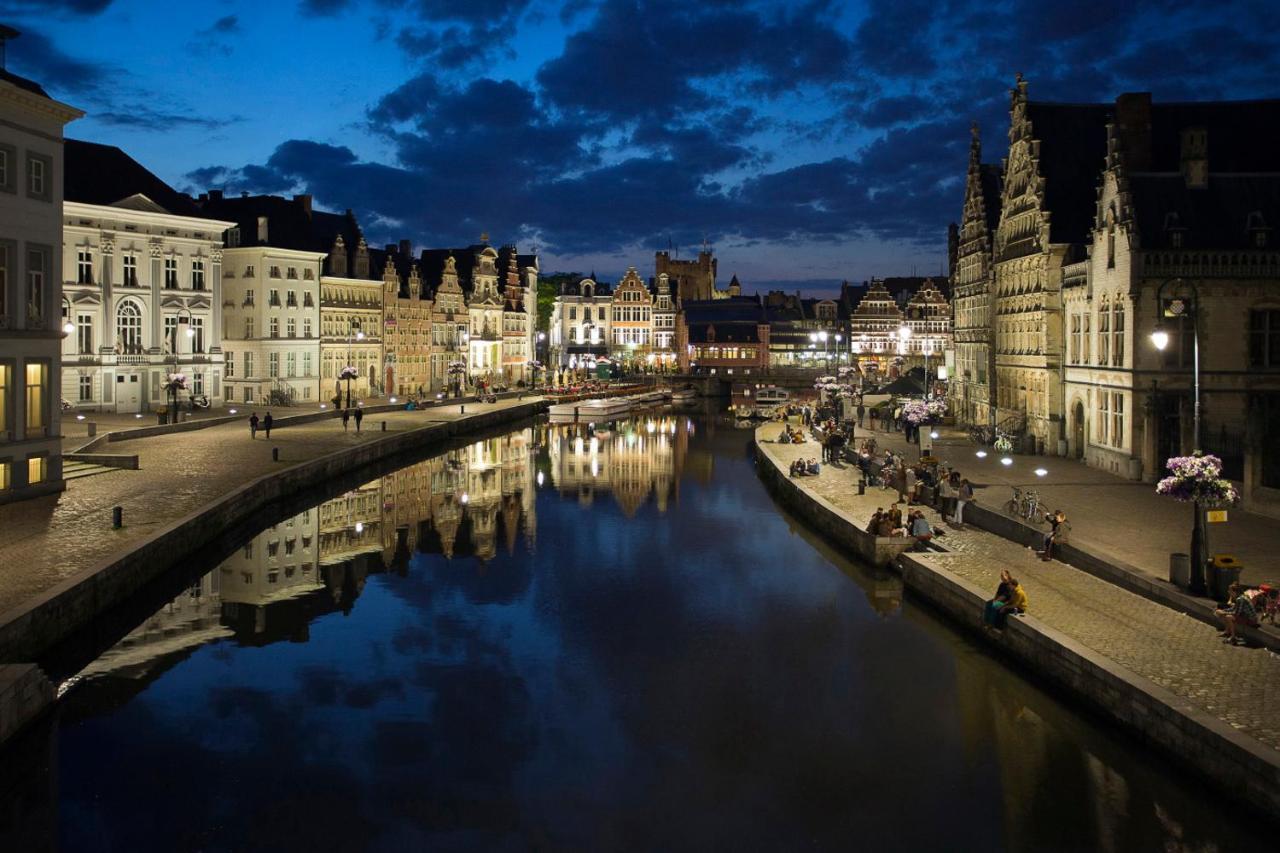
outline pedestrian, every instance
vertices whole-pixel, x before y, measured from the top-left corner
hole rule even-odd
[[[361,424],[363,417],[363,409],[358,407],[357,407],[354,414],[357,433],[361,432]]]
[[[273,422],[273,417],[269,411],[265,413],[262,423],[266,438],[269,440]]]
[[[907,467],[903,473],[904,489],[909,506],[916,503],[916,498],[915,494],[917,483],[917,474],[914,467]]]
[[[956,515],[955,519],[956,527],[964,527],[964,509],[966,505],[973,503],[973,485],[966,479],[960,479],[960,488],[956,489]]]
[[[907,470],[904,464],[899,462],[895,468],[894,475],[894,484],[898,494],[898,501],[902,502],[906,500],[906,494]]]
[[[256,412],[253,412],[249,419],[249,425],[251,433],[251,440],[255,439],[259,424],[259,418]]]
[[[865,411],[865,407],[861,401],[859,401],[856,411],[857,417],[857,423],[859,428],[863,427]]]
[[[349,422],[351,416],[350,409],[344,408],[341,415],[342,424],[344,428],[344,432],[348,431]]]

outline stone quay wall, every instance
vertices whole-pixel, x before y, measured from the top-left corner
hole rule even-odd
[[[852,523],[841,513],[820,497],[810,494],[800,486],[771,454],[762,452],[757,448],[756,456],[758,473],[783,504],[802,513],[808,524],[867,563],[880,567],[890,566],[896,557],[914,544],[913,538],[878,537]]]
[[[988,595],[940,566],[926,553],[906,553],[899,540],[878,540],[874,546],[867,541],[874,539],[820,498],[809,493],[787,475],[768,453],[756,448],[759,474],[784,504],[801,513],[822,534],[873,565],[892,567],[901,573],[906,588],[962,627],[1091,709],[1102,713],[1145,743],[1221,789],[1227,795],[1272,815],[1280,813],[1280,761],[1272,750],[1216,718],[1187,706],[1169,691],[1027,615],[1011,618],[997,641],[982,630],[982,610]],[[983,522],[970,514],[976,507],[966,507],[966,520],[1016,541],[1039,542],[1039,534],[1027,525],[1005,531],[1000,520],[1014,526],[1019,523],[983,507]],[[880,541],[899,549],[886,560],[878,549]]]
[[[21,607],[7,612],[0,627],[0,661],[19,662],[39,658],[39,653],[126,599],[182,557],[216,538],[221,531],[249,519],[274,502],[285,500],[337,476],[400,453],[428,448],[456,436],[531,417],[545,410],[547,403],[541,399],[396,433],[272,473],[249,482],[187,516],[163,528],[130,551],[84,571]]]

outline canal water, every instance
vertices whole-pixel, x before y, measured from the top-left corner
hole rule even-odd
[[[75,851],[752,850],[1266,850],[1269,833],[1141,747],[1072,710],[960,636],[887,576],[851,563],[780,511],[755,474],[747,432],[713,415],[665,411],[604,425],[530,425],[408,465],[285,517],[243,542],[133,630],[63,682],[59,713],[12,757],[0,815],[11,849]]]

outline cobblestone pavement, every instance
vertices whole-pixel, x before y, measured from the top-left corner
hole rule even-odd
[[[461,418],[457,405],[366,416],[361,433],[356,433],[353,421],[347,433],[337,419],[274,429],[269,443],[261,433],[251,442],[246,420],[200,430],[111,443],[106,452],[139,454],[139,470],[118,470],[70,481],[64,493],[0,506],[0,613],[46,591],[71,576],[127,549],[159,528],[194,511],[244,483],[275,470],[380,437],[379,422],[385,420],[390,433]],[[529,402],[506,399],[495,404],[466,403],[467,415]],[[125,525],[120,531],[111,528],[111,509],[122,505]],[[271,462],[271,448],[279,447],[281,463]],[[282,418],[288,410],[274,410]]]
[[[1169,553],[1189,551],[1193,510],[1187,505],[1156,495],[1152,484],[1130,481],[1066,458],[1014,455],[1012,466],[1002,466],[995,452],[980,460],[974,455],[978,448],[956,430],[943,430],[934,445],[934,455],[950,462],[975,484],[976,497],[986,506],[999,508],[1011,497],[1011,484],[1036,488],[1048,509],[1063,509],[1068,516],[1074,541],[1087,542],[1113,557],[1160,579],[1169,579]],[[1232,509],[1227,523],[1209,524],[1210,552],[1232,554],[1243,563],[1242,579],[1247,583],[1280,582],[1280,553],[1274,546],[1280,535],[1280,520]],[[917,458],[919,448],[907,445],[900,431],[874,433],[880,447],[908,450],[907,459]],[[1043,468],[1049,473],[1039,478],[1033,470]],[[858,430],[859,437],[872,433],[868,430]]]
[[[930,555],[931,561],[983,589],[996,590],[1001,569],[1008,568],[1021,581],[1029,596],[1029,610],[1039,621],[1174,693],[1190,707],[1206,711],[1271,747],[1280,749],[1280,657],[1262,648],[1231,647],[1222,643],[1211,627],[1057,561],[1043,562],[1029,549],[972,527],[949,528],[941,541],[952,553]],[[897,493],[873,489],[863,497],[856,495],[857,468],[824,466],[820,475],[798,481],[864,526],[876,506],[888,506]],[[798,457],[821,457],[817,443],[800,445],[761,444],[764,449],[785,464]],[[938,513],[926,507],[925,513],[933,524],[941,523]],[[763,433],[771,439],[780,428],[766,425]]]

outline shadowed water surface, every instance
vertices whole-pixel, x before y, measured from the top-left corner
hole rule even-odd
[[[26,849],[74,851],[267,851],[825,849],[906,850],[1263,850],[1266,838],[1166,764],[1065,707],[974,647],[903,595],[897,581],[851,565],[780,512],[753,472],[748,433],[709,417],[661,413],[610,425],[531,426],[411,465],[286,519],[236,548],[223,562],[69,681],[57,722],[27,741],[21,782],[10,782],[4,829]]]

